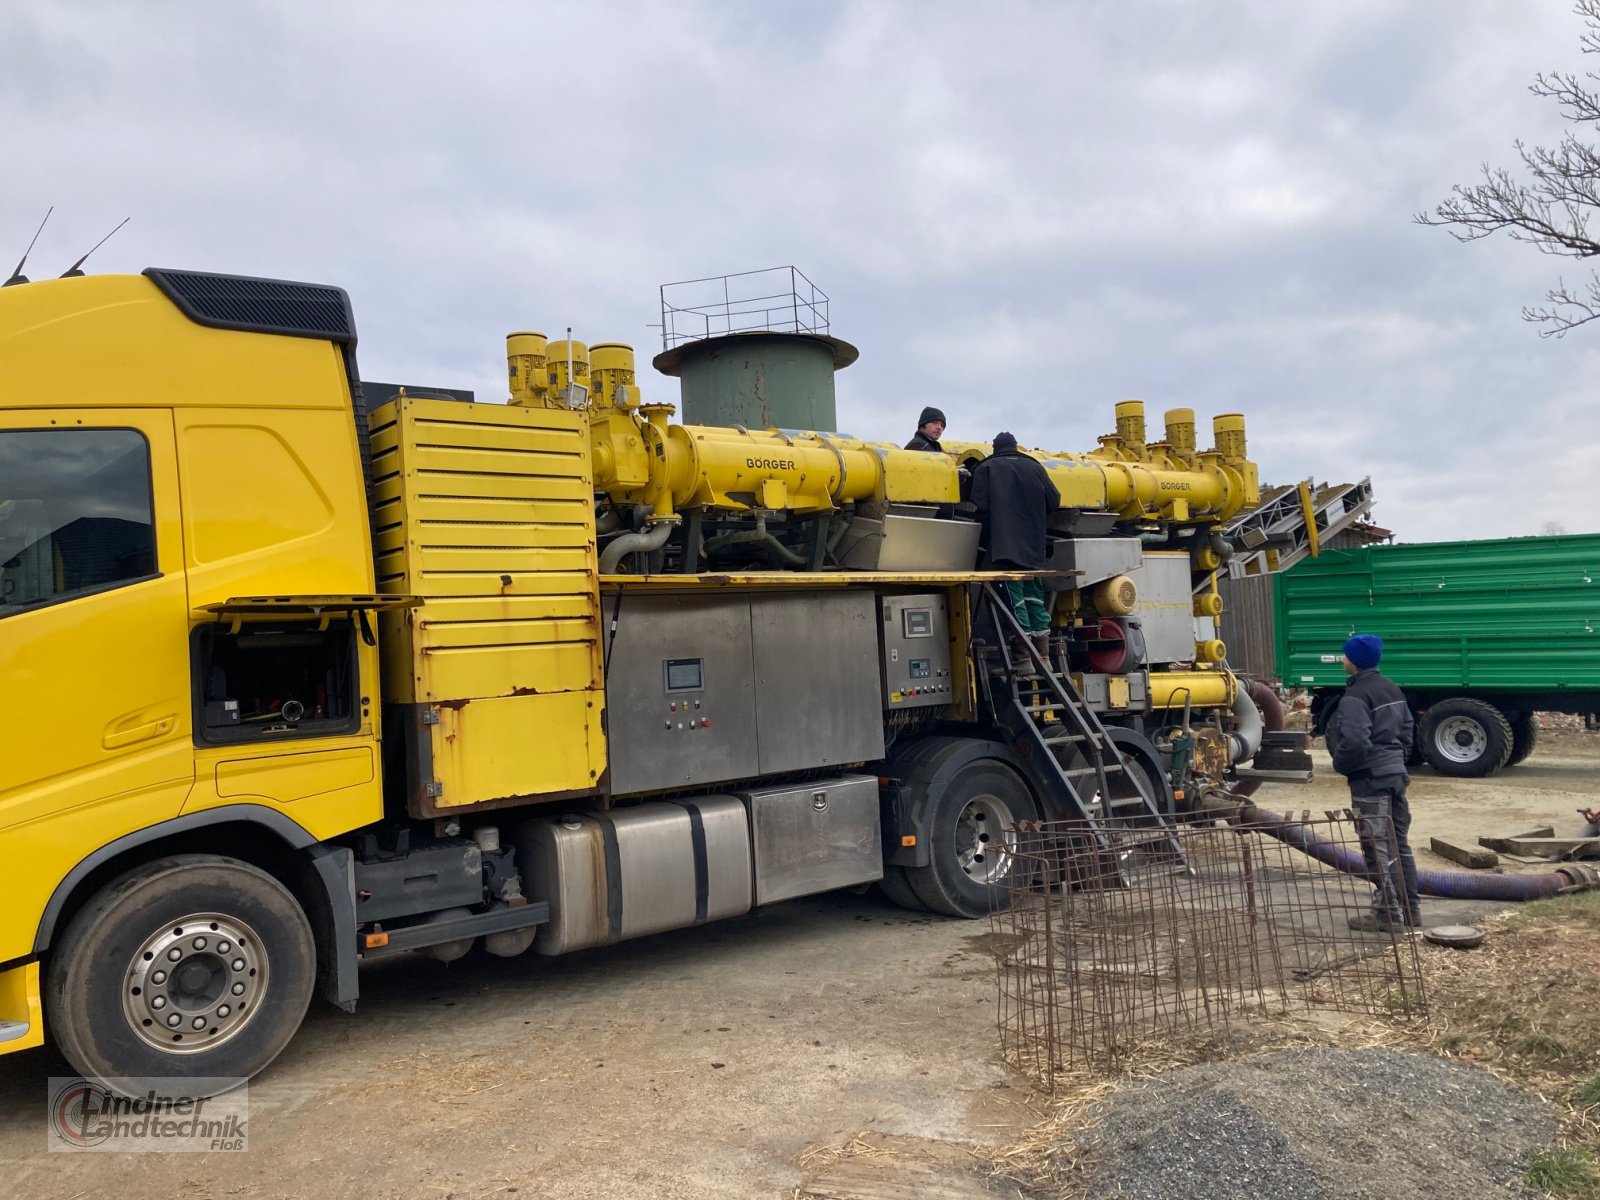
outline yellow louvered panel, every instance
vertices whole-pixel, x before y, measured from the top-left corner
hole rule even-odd
[[[381,590],[424,597],[423,606],[383,618],[386,700],[438,709],[431,731],[436,810],[592,788],[604,770],[598,584],[587,422],[582,414],[403,397],[373,412],[375,541]],[[464,758],[462,742],[476,749]],[[553,744],[572,752],[550,753]],[[493,754],[492,770],[481,758]]]

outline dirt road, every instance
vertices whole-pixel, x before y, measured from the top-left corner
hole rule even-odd
[[[986,925],[905,914],[874,894],[831,896],[774,907],[728,923],[560,959],[485,960],[447,966],[411,957],[364,973],[362,1006],[352,1017],[317,1004],[291,1048],[250,1088],[250,1149],[239,1155],[83,1155],[47,1153],[46,1079],[69,1071],[50,1048],[0,1059],[0,1156],[8,1194],[35,1197],[394,1197],[732,1198],[787,1197],[802,1175],[795,1158],[809,1145],[863,1129],[980,1144],[1002,1143],[1033,1121],[1027,1086],[996,1063],[993,977]],[[1419,771],[1412,791],[1419,847],[1433,832],[1473,836],[1547,823],[1568,831],[1600,772],[1600,737],[1550,738],[1531,762],[1488,781],[1450,781]],[[1261,796],[1272,808],[1335,808],[1344,793],[1322,759],[1318,784]]]

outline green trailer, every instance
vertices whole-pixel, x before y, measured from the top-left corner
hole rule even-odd
[[[1536,740],[1535,711],[1582,714],[1592,727],[1600,710],[1600,534],[1374,546],[1326,552],[1275,578],[1275,659],[1281,683],[1313,691],[1313,732],[1322,733],[1343,689],[1342,644],[1354,632],[1378,634],[1385,642],[1382,672],[1403,689],[1419,721],[1414,757],[1451,776],[1482,776],[1528,757]]]

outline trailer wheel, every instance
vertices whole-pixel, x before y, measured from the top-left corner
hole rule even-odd
[[[1513,734],[1510,725],[1498,709],[1487,703],[1473,699],[1453,698],[1434,705],[1428,710],[1421,732],[1422,749],[1427,761],[1440,773],[1457,777],[1480,777],[1488,775],[1505,764],[1512,750]]]
[[[1005,831],[1019,821],[1037,819],[1037,808],[1029,790],[1018,774],[994,759],[977,759],[960,768],[930,807],[926,829],[931,857],[928,866],[904,868],[906,877],[923,908],[952,916],[974,918],[1008,906],[1011,887],[1024,869],[1015,856],[1016,836]]]
[[[1512,738],[1512,747],[1510,756],[1505,765],[1509,767],[1522,762],[1532,754],[1537,744],[1538,727],[1533,712],[1526,712],[1511,722]]]
[[[315,948],[308,920],[291,893],[267,873],[242,862],[208,855],[179,855],[134,869],[106,886],[79,911],[51,952],[45,999],[53,1031],[63,1055],[81,1074],[103,1078],[196,1077],[218,1080],[246,1079],[266,1067],[288,1043],[307,1009],[315,977]]]

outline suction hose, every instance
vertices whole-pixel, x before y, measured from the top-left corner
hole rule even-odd
[[[1419,891],[1426,895],[1456,899],[1491,900],[1520,902],[1550,897],[1564,891],[1587,890],[1600,886],[1600,872],[1577,864],[1567,864],[1548,874],[1503,875],[1439,870],[1418,870]],[[1366,866],[1361,852],[1325,839],[1299,822],[1265,812],[1251,805],[1240,811],[1244,821],[1326,865],[1347,874],[1366,876]]]
[[[1235,761],[1241,761],[1253,755],[1259,748],[1263,732],[1274,732],[1283,730],[1287,724],[1282,704],[1273,689],[1261,681],[1240,679],[1239,698],[1253,702],[1257,727],[1255,743],[1250,756],[1235,756]],[[1239,797],[1252,795],[1261,785],[1262,780],[1246,780],[1235,783],[1230,790]],[[1240,717],[1240,703],[1236,700],[1234,712],[1236,717]]]
[[[676,519],[651,523],[643,532],[625,534],[610,542],[600,556],[598,572],[602,575],[615,574],[623,558],[634,552],[651,552],[661,547],[667,540],[676,524]]]
[[[1252,697],[1253,690],[1256,686],[1253,681],[1248,681],[1246,686],[1237,687],[1232,712],[1236,722],[1234,731],[1229,735],[1232,762],[1237,763],[1246,761],[1254,757],[1261,745],[1264,729],[1262,712]]]

